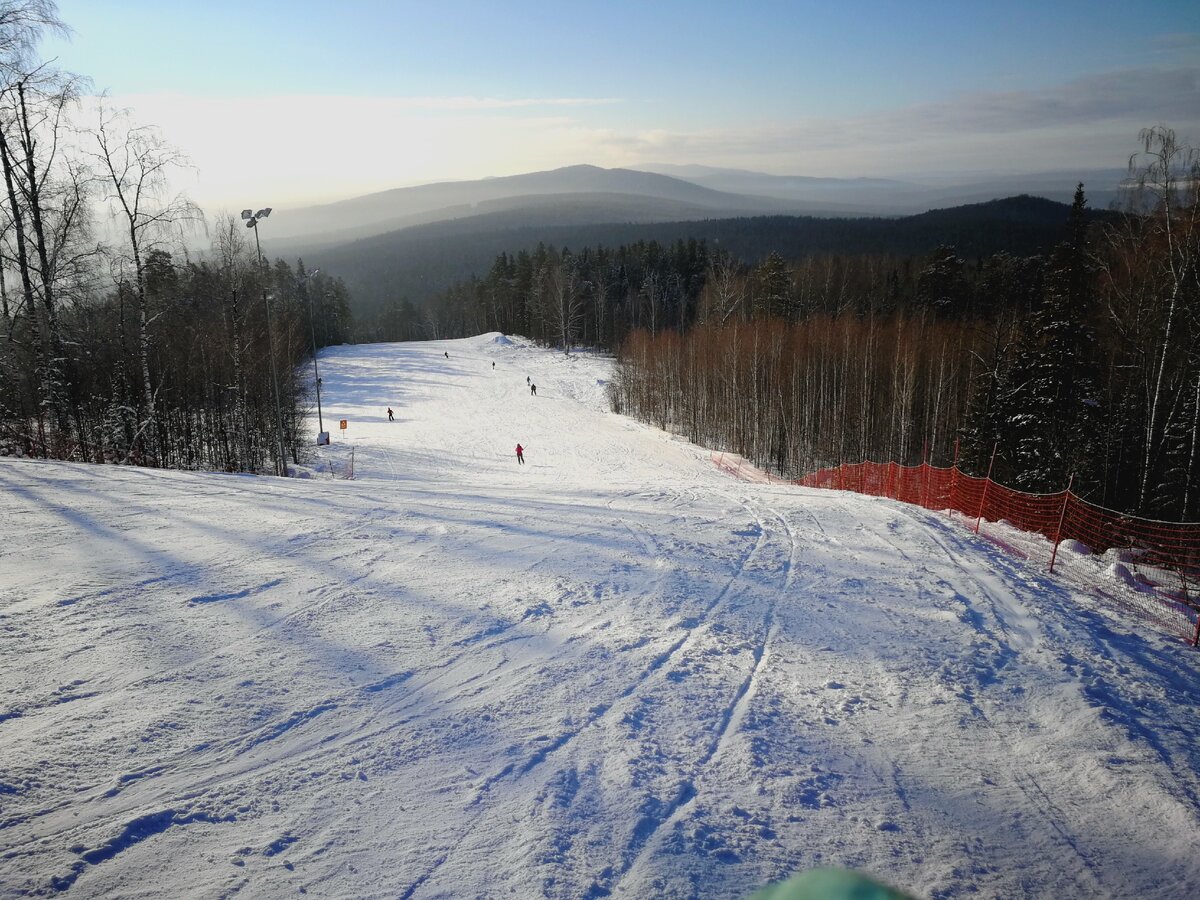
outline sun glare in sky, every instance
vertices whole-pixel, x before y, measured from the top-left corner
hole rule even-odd
[[[91,78],[90,90],[161,130],[196,166],[184,187],[204,206],[236,208],[255,196],[293,204],[324,202],[405,185],[513,174],[582,163],[611,167],[656,163],[701,164],[792,175],[942,177],[1121,167],[1141,127],[1164,122],[1186,137],[1200,133],[1200,6],[1181,2],[1142,3],[1134,16],[1126,5],[1087,3],[690,3],[523,4],[346,2],[338,5],[294,2],[160,4],[63,0],[58,7],[74,34],[42,47],[60,66]]]

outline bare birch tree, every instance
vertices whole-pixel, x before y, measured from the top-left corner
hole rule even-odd
[[[150,367],[151,325],[152,320],[147,301],[145,261],[149,252],[159,247],[178,230],[202,221],[199,208],[182,194],[171,194],[169,179],[173,172],[189,167],[190,163],[180,151],[166,143],[154,127],[131,125],[126,114],[107,111],[102,107],[94,136],[96,149],[93,154],[104,179],[107,197],[114,216],[121,224],[127,240],[128,262],[132,267],[138,331],[138,358],[144,418],[138,430],[145,433],[154,427],[155,395]],[[152,443],[148,449],[152,459],[158,454]]]

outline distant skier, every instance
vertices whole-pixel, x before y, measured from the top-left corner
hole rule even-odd
[[[495,367],[495,363],[493,360],[492,364],[492,368],[494,371]]]
[[[531,382],[530,376],[527,375],[527,384],[528,386]]]
[[[523,451],[523,447],[519,443],[516,447],[516,455],[518,463],[522,465],[524,464]]]
[[[536,396],[536,385],[531,383],[530,388],[531,386],[531,395]]]
[[[394,420],[393,410],[389,407],[387,410],[388,420],[393,422]]]
[[[448,353],[448,351],[446,351],[445,350],[444,355],[447,360],[449,358]]]

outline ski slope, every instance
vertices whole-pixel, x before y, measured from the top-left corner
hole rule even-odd
[[[929,512],[873,497],[735,482],[712,466],[707,451],[608,412],[603,391],[611,364],[488,335],[473,340],[331,348],[321,354],[325,422],[336,443],[294,480],[0,459],[0,895],[160,897],[732,897],[817,864],[857,867],[921,896],[1200,896],[1200,658],[1173,640],[1124,621]],[[330,477],[347,467],[353,446],[355,480]]]

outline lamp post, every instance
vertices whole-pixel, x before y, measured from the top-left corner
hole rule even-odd
[[[319,375],[317,359],[317,347],[315,337],[315,315],[311,290],[309,288],[308,280],[320,272],[319,268],[307,273],[301,273],[310,308],[310,326],[312,338],[312,351],[314,374],[314,380],[318,410],[319,430],[317,441],[318,446],[327,445],[330,437],[323,427],[320,390],[321,386],[321,380]]]
[[[241,212],[241,218],[246,221],[246,227],[254,229],[260,276],[264,278],[262,293],[266,314],[267,329],[274,404],[275,408],[278,449],[277,473],[283,477],[287,476],[286,454],[276,366],[270,307],[265,280],[265,274],[257,225],[260,219],[265,219],[271,214],[271,208],[267,207],[256,212],[246,209]]]

